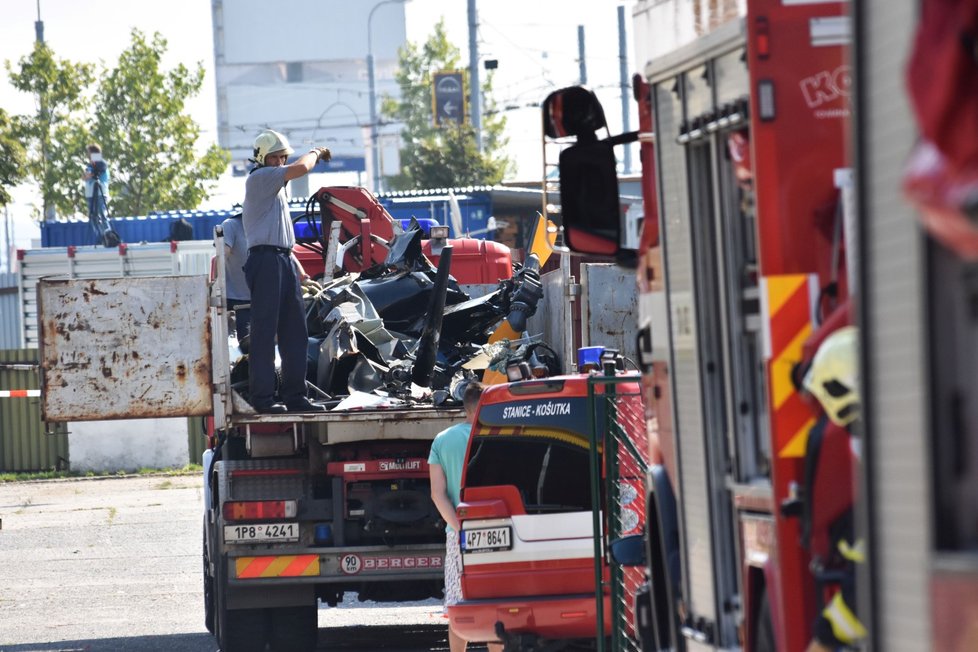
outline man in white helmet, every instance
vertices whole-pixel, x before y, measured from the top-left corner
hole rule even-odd
[[[308,174],[318,161],[330,160],[330,151],[323,147],[314,148],[287,165],[288,158],[293,152],[285,136],[275,131],[266,130],[257,137],[254,144],[254,161],[257,165],[247,178],[242,220],[248,247],[248,255],[244,270],[251,297],[251,317],[249,363],[249,379],[251,403],[259,413],[323,411],[323,407],[312,403],[307,399],[305,386],[307,333],[301,287],[305,275],[292,252],[295,240],[285,187],[288,181]],[[281,362],[281,384],[277,401],[275,395],[274,349],[277,335]]]

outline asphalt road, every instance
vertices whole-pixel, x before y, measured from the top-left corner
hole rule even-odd
[[[215,652],[218,647],[204,627],[201,569],[201,480],[198,476],[158,477],[137,477],[0,484],[0,652]],[[432,600],[408,605],[359,603],[350,595],[341,606],[319,610],[319,650],[414,652],[448,649],[440,604]]]

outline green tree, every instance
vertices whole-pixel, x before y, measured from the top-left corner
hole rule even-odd
[[[0,109],[0,207],[6,206],[12,200],[10,190],[26,177],[27,173],[26,166],[26,152],[19,139],[14,132],[13,125],[9,115],[2,109]]]
[[[199,61],[194,71],[181,64],[169,71],[161,70],[161,60],[167,49],[167,41],[157,32],[149,40],[140,30],[132,30],[130,46],[120,56],[117,66],[102,77],[96,96],[92,136],[102,147],[110,168],[110,210],[113,215],[141,215],[153,210],[167,210],[196,207],[207,197],[215,181],[229,164],[230,154],[213,143],[202,155],[194,149],[202,130],[185,111],[186,102],[200,91],[204,77],[203,65]]]
[[[66,214],[73,213],[78,206],[81,197],[80,184],[83,149],[79,149],[79,143],[84,141],[83,120],[87,109],[86,92],[94,79],[93,66],[89,64],[78,64],[56,58],[48,44],[36,41],[32,53],[20,59],[16,71],[8,60],[6,67],[12,85],[18,90],[34,95],[37,99],[37,113],[29,116],[15,116],[11,133],[27,147],[25,175],[36,183],[41,194],[44,217],[52,217],[55,213]]]
[[[470,123],[437,127],[433,125],[431,93],[433,73],[457,69],[460,65],[460,50],[448,41],[443,19],[436,24],[432,35],[421,45],[409,43],[399,51],[399,66],[395,76],[401,92],[401,99],[385,98],[382,107],[382,117],[403,123],[401,157],[401,173],[387,179],[387,186],[398,190],[497,184],[512,167],[512,162],[501,152],[507,141],[504,137],[505,118],[493,111],[495,105],[491,98],[492,76],[488,75],[482,86],[485,108],[482,119],[483,153],[479,153],[475,130]],[[464,96],[469,97],[469,82],[466,77]]]

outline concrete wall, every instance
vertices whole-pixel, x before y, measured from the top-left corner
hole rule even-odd
[[[136,470],[142,468],[159,468],[182,467],[188,463],[188,420],[183,418],[77,422],[69,423],[68,432],[71,470],[76,471],[114,472],[121,470]]]

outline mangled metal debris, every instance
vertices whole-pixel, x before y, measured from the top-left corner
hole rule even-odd
[[[414,221],[404,233],[394,233],[386,260],[361,272],[341,275],[322,285],[306,285],[307,326],[309,334],[307,381],[332,409],[367,409],[419,403],[439,404],[458,400],[453,391],[464,381],[477,378],[488,365],[466,365],[475,358],[485,358],[484,347],[497,324],[506,317],[514,329],[522,331],[542,296],[539,267],[532,255],[527,265],[514,265],[513,277],[499,281],[497,288],[481,297],[471,298],[448,272],[452,257],[451,245],[441,248],[438,268],[422,252],[423,231]],[[559,372],[555,356],[544,353],[539,343],[526,343],[520,347],[494,346],[495,367],[517,358],[552,373]],[[247,398],[247,357],[242,355],[232,369],[233,387]]]

